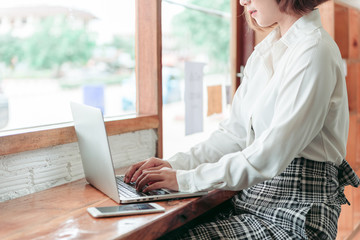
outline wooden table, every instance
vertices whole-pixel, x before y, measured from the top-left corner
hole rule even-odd
[[[88,207],[99,206],[113,206],[117,204],[105,195],[92,187],[83,179],[74,182],[12,200],[0,203],[0,239],[118,239],[155,239],[167,232],[177,228],[187,222],[232,197],[236,193],[229,191],[223,191],[215,190],[206,195],[201,197],[156,202],[167,210],[163,213],[96,219],[90,216],[86,210]]]

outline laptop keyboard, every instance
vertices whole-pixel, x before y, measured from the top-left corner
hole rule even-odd
[[[124,176],[116,176],[116,180],[120,196],[130,197],[131,198],[136,197],[158,195],[163,195],[168,194],[170,193],[166,191],[161,189],[149,191],[150,192],[144,193],[140,192],[136,190],[134,182],[128,183],[130,184],[124,182]]]

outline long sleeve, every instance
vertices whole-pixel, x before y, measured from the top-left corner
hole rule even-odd
[[[339,162],[345,155],[348,126],[348,111],[346,89],[342,66],[341,56],[336,45],[323,29],[315,26],[321,17],[317,16],[317,20],[311,29],[301,29],[301,22],[293,26],[288,36],[273,44],[274,49],[265,44],[261,45],[275,51],[262,52],[260,48],[253,53],[255,59],[246,67],[250,69],[246,87],[236,93],[234,100],[231,120],[222,126],[226,131],[219,135],[215,133],[207,143],[203,144],[184,155],[185,161],[172,159],[172,165],[177,171],[179,190],[192,192],[217,188],[233,190],[240,190],[272,178],[281,173],[295,157],[303,156],[316,161],[328,161]],[[314,14],[303,20],[310,21],[314,18]],[[275,58],[273,62],[268,60]]]
[[[293,65],[286,74],[286,78],[282,82],[279,88],[273,117],[269,128],[258,137],[245,149],[224,155],[218,162],[201,164],[193,170],[183,171],[178,171],[178,181],[182,191],[196,191],[217,188],[236,190],[244,189],[260,182],[270,179],[279,174],[288,166],[295,156],[305,148],[312,141],[322,128],[329,109],[330,100],[337,78],[342,79],[339,69],[326,54],[325,49],[310,47],[294,58],[296,61],[287,63]]]
[[[239,110],[241,107],[239,103],[244,102],[244,97],[247,91],[247,85],[245,80],[237,90],[234,96],[232,107],[230,113],[230,117],[219,124],[219,129],[212,133],[208,139],[194,146],[187,153],[180,152],[168,159],[168,161],[174,169],[181,170],[190,170],[195,168],[204,163],[212,163],[216,162],[225,155],[231,153],[241,151],[245,149],[248,135],[248,125],[246,116],[242,114]],[[252,63],[253,56],[250,56],[248,63]],[[244,69],[245,75],[247,75],[247,68]]]
[[[198,144],[191,148],[188,152],[184,153],[181,152],[176,154],[168,160],[168,161],[174,169],[183,170],[188,170],[193,169],[204,163],[213,163],[218,161],[222,157],[227,154],[234,152],[240,151],[244,149],[246,145],[246,129],[241,122],[245,121],[239,121],[240,116],[236,116],[236,110],[232,109],[230,118],[226,120],[219,124],[219,129],[213,132],[207,140]],[[240,94],[236,94],[234,102],[241,102]],[[244,88],[240,87],[238,91],[239,93]]]

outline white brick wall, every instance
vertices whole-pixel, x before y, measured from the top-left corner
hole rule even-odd
[[[53,147],[4,156],[0,156],[0,202],[6,201],[12,199],[56,186],[77,180],[84,177],[81,160],[77,143],[72,143]],[[115,168],[127,166],[150,157],[155,156],[156,150],[157,136],[155,130],[144,130],[135,132],[112,136],[109,137],[110,148],[113,158]]]

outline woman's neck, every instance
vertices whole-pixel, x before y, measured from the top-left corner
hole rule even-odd
[[[295,22],[303,16],[304,15],[298,14],[285,14],[281,19],[278,23],[280,30],[281,37],[282,35],[283,37],[286,33]]]

